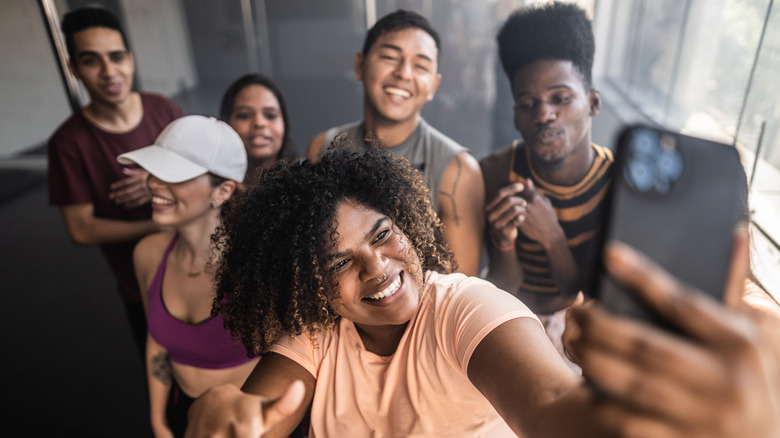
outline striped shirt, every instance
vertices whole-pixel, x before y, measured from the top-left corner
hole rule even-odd
[[[571,186],[554,185],[543,180],[530,168],[530,151],[516,139],[512,147],[509,175],[509,181],[524,183],[530,177],[540,194],[545,195],[550,201],[565,235],[574,260],[581,271],[580,276],[584,290],[590,286],[590,275],[595,267],[596,246],[599,241],[600,226],[602,222],[607,194],[614,171],[612,152],[606,148],[592,144],[595,154],[594,162],[585,176],[577,183]],[[557,293],[558,289],[553,279],[546,252],[541,244],[528,238],[521,232],[518,237],[516,244],[517,255],[524,272],[522,290],[533,293]]]

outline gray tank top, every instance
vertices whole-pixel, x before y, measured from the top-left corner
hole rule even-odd
[[[429,125],[424,119],[420,118],[417,128],[405,141],[396,146],[385,148],[397,157],[405,157],[414,168],[422,172],[426,183],[430,191],[434,209],[438,212],[438,200],[441,187],[441,181],[446,168],[454,157],[467,149]],[[370,145],[365,140],[365,130],[363,122],[355,122],[341,126],[332,128],[326,131],[322,151],[327,150],[331,143],[338,134],[345,132],[349,141],[349,147],[357,152],[365,151]]]

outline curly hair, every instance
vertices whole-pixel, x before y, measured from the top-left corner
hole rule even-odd
[[[427,188],[420,174],[404,159],[398,159],[376,147],[361,155],[342,149],[329,150],[319,161],[279,162],[263,173],[257,186],[235,196],[223,208],[223,223],[211,238],[218,249],[217,292],[212,315],[222,314],[234,338],[245,345],[250,355],[263,354],[282,334],[297,335],[331,329],[339,317],[331,304],[340,299],[336,279],[326,263],[336,244],[334,217],[338,206],[345,201],[356,202],[388,216],[409,240],[420,261],[422,269],[448,273],[454,268],[454,259],[444,240],[440,222],[432,207]]]
[[[554,2],[520,9],[511,14],[498,33],[497,38],[500,60],[507,76],[511,82],[517,71],[529,64],[542,59],[557,59],[571,61],[581,74],[587,89],[592,88],[592,70],[595,47],[594,37],[590,20],[586,16],[585,11],[574,4]]]

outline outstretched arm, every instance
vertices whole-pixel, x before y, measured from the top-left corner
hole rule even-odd
[[[605,262],[612,276],[633,290],[654,309],[678,328],[683,337],[640,322],[610,315],[595,306],[578,306],[571,309],[571,321],[577,325],[577,334],[569,345],[582,364],[583,373],[608,396],[603,399],[598,412],[600,421],[633,437],[699,437],[722,438],[780,436],[780,367],[767,340],[747,315],[729,310],[705,295],[689,290],[647,259],[623,245],[608,247]],[[747,241],[744,234],[736,240],[726,296],[741,296],[747,265]]]
[[[537,437],[561,437],[566,436],[589,437],[606,437],[611,435],[593,420],[596,407],[593,396],[580,377],[565,364],[538,322],[529,318],[520,318],[506,322],[495,329],[484,338],[474,352],[469,363],[468,375],[473,384],[481,391],[511,428],[520,436]]]
[[[442,178],[438,202],[438,213],[442,222],[444,236],[458,263],[458,272],[471,276],[478,276],[482,246],[482,238],[484,231],[484,217],[482,212],[484,207],[484,183],[479,165],[475,158],[469,152],[461,152],[451,160]]]
[[[290,359],[275,353],[269,353],[264,355],[250,375],[241,390],[231,385],[223,385],[210,389],[195,401],[188,414],[189,421],[186,438],[215,437],[287,437],[301,421],[313,397],[315,381],[314,377],[302,367]]]

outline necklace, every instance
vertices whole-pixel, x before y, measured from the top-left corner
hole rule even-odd
[[[190,278],[195,278],[201,275],[202,271],[198,271],[200,272],[188,272],[187,275]]]

